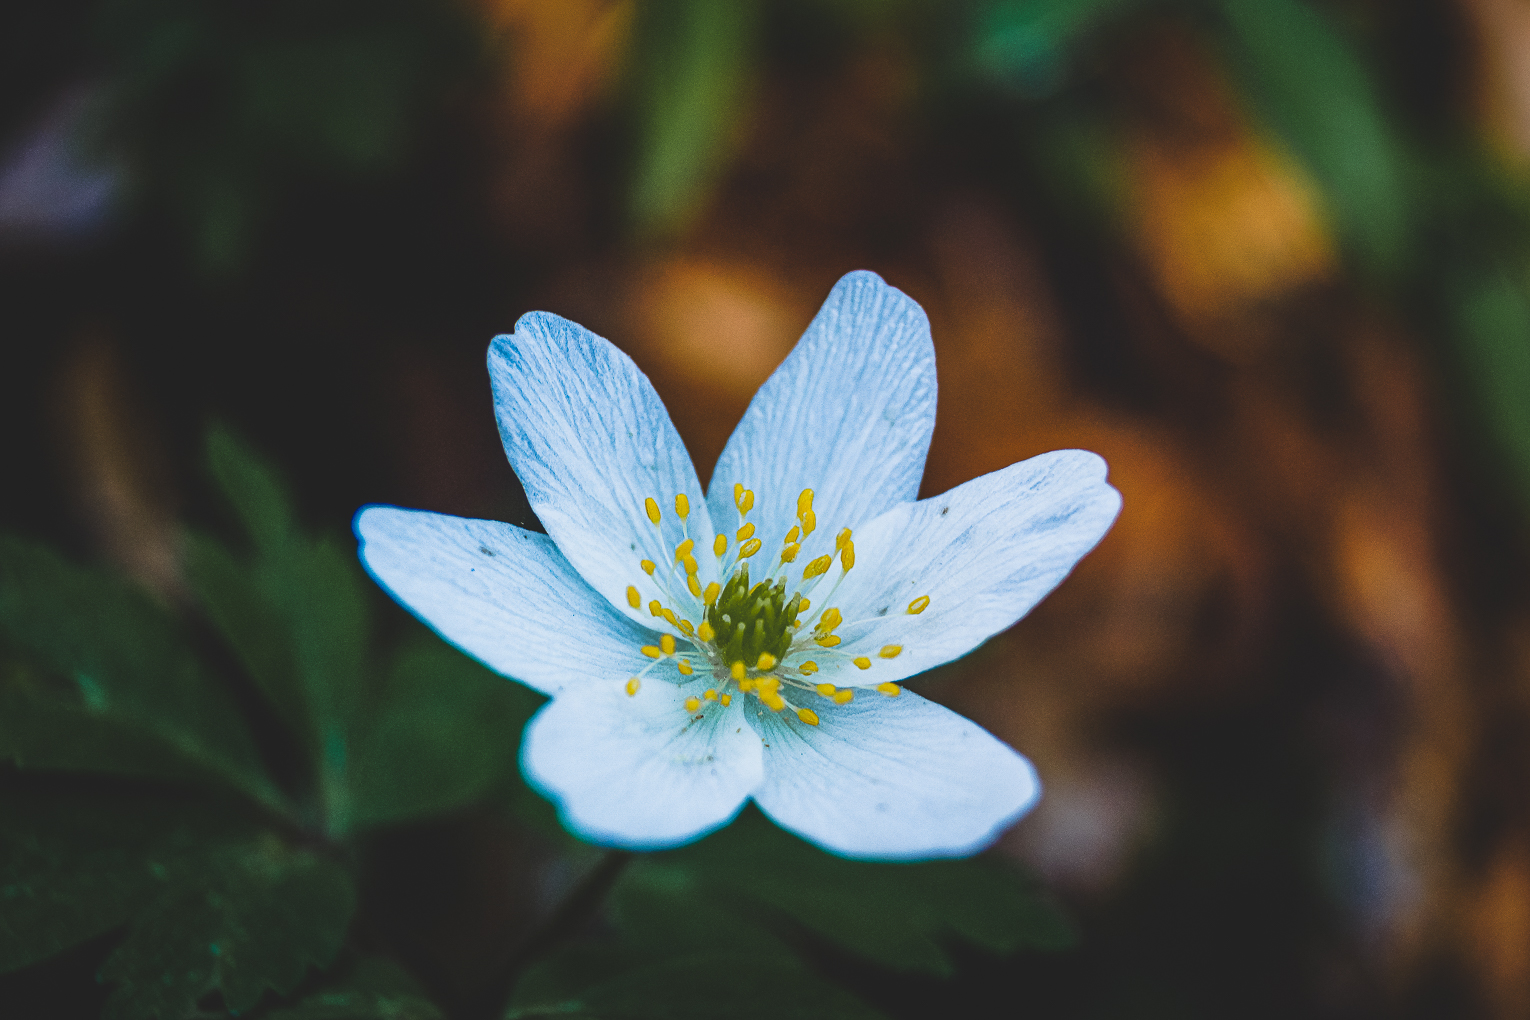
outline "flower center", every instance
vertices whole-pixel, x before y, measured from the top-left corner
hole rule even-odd
[[[836,631],[880,622],[880,616],[846,622],[840,608],[829,604],[856,561],[852,529],[844,528],[833,539],[834,549],[809,560],[794,582],[795,561],[816,530],[812,489],[804,489],[797,499],[797,522],[780,539],[779,552],[765,561],[769,564],[760,580],[752,580],[749,561],[763,551],[764,541],[746,519],[754,505],[754,492],[738,484],[733,488],[738,521],[732,549],[726,531],[715,536],[710,549],[717,562],[717,576],[729,579],[701,586],[695,541],[688,532],[689,502],[684,494],[674,497],[679,540],[666,570],[646,558],[639,564],[665,599],[650,599],[647,608],[661,631],[658,645],[642,646],[641,653],[655,661],[626,683],[627,694],[636,696],[645,676],[661,665],[671,664],[683,684],[700,669],[717,684],[684,702],[686,713],[695,713],[711,702],[729,706],[734,694],[754,694],[762,706],[778,714],[789,707],[803,724],[819,725],[817,713],[788,699],[822,697],[842,706],[854,699],[854,689],[809,679],[822,670],[837,672],[850,664],[860,671],[872,669],[872,657],[840,651],[841,635]],[[645,499],[646,515],[668,542],[674,540],[675,530],[665,535],[666,522],[656,499]],[[882,646],[876,654],[879,659],[893,659],[903,651],[902,644]],[[931,601],[924,595],[909,604],[905,615],[920,615]],[[832,582],[816,613],[810,595],[824,582]],[[636,585],[627,587],[628,604],[640,609],[643,596]],[[892,698],[902,693],[897,683],[885,682],[875,689]]]

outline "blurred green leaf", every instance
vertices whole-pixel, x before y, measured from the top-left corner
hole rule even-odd
[[[980,74],[1011,85],[1030,95],[1049,93],[1061,83],[1071,51],[1077,47],[1081,36],[1111,18],[1146,4],[1149,0],[1001,0],[986,6],[979,19],[971,56]]]
[[[271,807],[281,807],[284,802],[267,777],[256,749],[231,698],[217,681],[205,673],[169,617],[139,592],[108,573],[77,568],[46,548],[12,537],[0,536],[0,637],[59,681],[54,683],[16,668],[0,679],[0,703],[7,709],[0,721],[0,754],[28,767],[96,771],[177,779],[216,779],[232,785]]]
[[[557,958],[542,963],[522,980],[505,1015],[506,1020],[528,1020],[557,1017],[567,1020],[706,1020],[723,1016],[735,1020],[778,1020],[784,1016],[804,1020],[873,1020],[883,1015],[792,959],[759,956],[748,951],[738,950],[694,954],[596,979],[594,974],[610,974],[607,968],[584,965],[572,968]],[[587,984],[578,984],[579,976],[593,979]],[[552,971],[558,971],[556,981],[548,978]]]
[[[209,848],[247,836],[249,825],[209,804],[123,790],[85,792],[21,783],[0,773],[0,973],[38,962],[123,924],[158,897],[204,873]]]
[[[495,786],[515,779],[521,730],[544,699],[527,688],[503,678],[431,635],[406,644],[396,655],[373,720],[357,743],[353,773],[355,780],[354,822],[358,825],[384,824],[451,810],[480,798]]]
[[[832,856],[774,826],[752,809],[732,825],[692,846],[644,858],[634,866],[628,882],[667,883],[678,889],[694,888],[736,904],[764,908],[763,920],[769,926],[771,916],[784,917],[855,954],[888,967],[945,975],[954,967],[944,944],[954,937],[996,954],[1010,953],[1024,948],[1061,949],[1073,944],[1072,930],[1032,883],[1014,869],[986,860],[947,860],[903,864],[855,861]]]
[[[717,3],[710,0],[654,0],[641,5],[633,59],[637,75],[639,142],[631,202],[634,219],[641,228],[664,231],[676,229],[696,212],[731,153],[752,62],[751,52],[759,14],[756,0]]]
[[[1475,386],[1485,419],[1512,466],[1520,497],[1530,502],[1530,273],[1513,274],[1501,269],[1483,273],[1463,288],[1453,309],[1460,355]]]
[[[1268,124],[1301,161],[1320,187],[1327,211],[1341,239],[1369,270],[1386,275],[1398,270],[1408,250],[1410,197],[1405,156],[1390,126],[1376,88],[1361,60],[1325,15],[1301,0],[1218,0],[1232,52],[1226,66],[1239,79]]]
[[[277,470],[225,427],[216,424],[209,429],[206,441],[207,462],[211,475],[258,551],[265,554],[277,553],[298,536],[293,506]]]
[[[289,1007],[274,1010],[265,1015],[265,1020],[440,1020],[443,1015],[413,979],[397,964],[382,958],[365,958],[327,982],[324,987]]]
[[[255,1006],[268,988],[283,995],[297,986],[310,966],[323,968],[331,962],[343,944],[355,904],[355,892],[346,869],[308,850],[288,848],[272,835],[220,850],[203,879],[161,896],[133,921],[125,940],[105,962],[100,976],[116,984],[104,1015],[129,1020],[195,1015],[199,1000],[216,991],[231,1012],[243,1012]]]

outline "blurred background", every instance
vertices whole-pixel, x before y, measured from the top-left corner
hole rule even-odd
[[[844,271],[868,267],[921,302],[932,320],[942,390],[925,496],[1051,448],[1084,447],[1106,456],[1126,507],[1112,534],[1028,620],[921,686],[1034,758],[1047,796],[1000,844],[1062,899],[1083,934],[1072,953],[987,962],[966,977],[995,1016],[1527,1017],[1530,1013],[1530,8],[1523,0],[597,0],[61,0],[17,7],[0,42],[0,526],[122,571],[171,606],[184,599],[183,530],[217,515],[202,465],[206,427],[227,422],[281,469],[307,526],[341,537],[359,504],[385,502],[536,526],[498,445],[484,363],[487,342],[532,308],[556,311],[612,339],[653,378],[705,479],[742,411]],[[376,867],[401,890],[388,916],[396,950],[448,986],[474,940],[525,905],[500,888],[523,870],[519,837],[462,816],[398,836]],[[67,969],[28,976],[34,988],[80,980]]]

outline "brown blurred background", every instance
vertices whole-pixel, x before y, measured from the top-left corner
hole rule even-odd
[[[924,305],[934,328],[941,392],[925,495],[1052,448],[1083,447],[1103,454],[1126,505],[1113,533],[1028,620],[923,686],[1035,759],[1047,796],[1001,845],[1044,877],[1082,922],[1082,950],[1000,981],[1016,1016],[1530,1016],[1530,248],[1530,6],[1520,0],[1409,0],[1400,3],[793,0],[732,4],[571,0],[199,8],[145,0],[35,6],[7,43],[0,196],[2,524],[111,561],[173,599],[180,525],[212,514],[198,458],[206,422],[231,420],[284,467],[311,522],[341,532],[355,506],[376,500],[535,525],[498,447],[483,359],[487,341],[529,309],[551,309],[608,336],[650,374],[705,478],[745,406],[844,271],[871,268]]]

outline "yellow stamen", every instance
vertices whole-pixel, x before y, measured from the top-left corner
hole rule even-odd
[[[865,670],[870,668],[871,663],[869,658],[864,656],[857,657],[852,660],[855,666],[861,670]]]
[[[799,612],[806,612],[810,607],[810,600],[806,598],[802,598],[799,607]]]
[[[718,700],[718,695],[716,689],[708,689],[703,693],[703,698],[708,701],[714,701]]]
[[[692,555],[688,553],[682,558],[686,573],[690,576],[695,576],[699,569],[697,559]]]
[[[843,619],[841,611],[836,607],[831,607],[822,614],[819,624],[817,625],[817,629],[825,633],[833,631],[841,623]]]
[[[766,694],[779,692],[781,684],[779,678],[770,676],[756,678],[753,682],[755,687],[760,693],[762,697]]]
[[[741,542],[745,541],[752,537],[755,531],[755,526],[751,523],[746,523],[736,531],[736,539]]]
[[[807,565],[803,573],[803,579],[807,580],[826,573],[832,562],[832,556],[827,554],[816,558]]]
[[[847,572],[854,566],[855,560],[854,541],[847,542],[841,552],[841,563],[844,571]]]
[[[688,660],[682,659],[677,666],[678,671],[683,675],[692,675],[694,671]]]
[[[806,661],[799,667],[801,672],[805,675],[812,675],[819,671],[818,665],[812,661]]]
[[[832,697],[835,693],[837,689],[832,683],[820,683],[815,688],[816,692],[820,695],[827,698]]]
[[[735,504],[737,505],[741,499],[744,489],[742,483],[735,483],[734,490],[734,494]]]
[[[851,539],[853,530],[847,527],[841,530],[836,537],[836,550],[842,549]]]
[[[814,494],[812,488],[807,488],[800,493],[797,502],[797,515],[800,519],[805,513],[811,512]]]
[[[652,560],[642,559],[640,564],[645,573],[646,573],[652,576],[656,568],[656,564]]]
[[[651,615],[657,617],[662,615],[663,611],[663,605],[657,600],[651,600],[648,607]]]
[[[762,652],[757,661],[757,669],[764,671],[768,671],[774,668],[777,660],[773,655],[767,652]]]
[[[831,648],[840,644],[841,640],[838,635],[830,634],[823,637],[815,639],[815,642],[822,647]]]
[[[717,557],[721,557],[726,553],[728,542],[726,535],[722,534],[718,534],[714,540],[713,547],[714,553]]]
[[[889,697],[897,697],[902,693],[902,689],[895,683],[888,682],[880,684],[876,687],[877,691]]]
[[[878,654],[880,658],[887,659],[895,658],[902,650],[902,645],[888,645],[882,647]]]
[[[686,699],[684,703],[685,710],[689,713],[695,713],[700,707],[701,703],[699,699],[693,696]]]
[[[727,693],[722,693],[719,698],[721,704],[725,707],[729,706],[731,703],[731,695]]]
[[[753,690],[755,685],[755,681],[747,678],[738,681],[740,692],[747,693]]]
[[[675,495],[676,514],[683,520],[688,518],[690,508],[688,498],[684,493]]]
[[[636,610],[641,604],[641,598],[636,586],[628,586],[626,594],[629,605]]]
[[[739,551],[739,555],[742,560],[751,557],[758,552],[762,545],[761,539],[753,538],[743,543]]]
[[[694,634],[694,627],[690,621],[682,618],[678,621],[678,626],[681,631],[688,636]]]
[[[687,587],[691,594],[696,597],[700,597],[702,594],[701,586],[695,573],[693,572],[687,574]]]
[[[668,656],[673,654],[675,649],[675,641],[672,635],[666,634],[662,634],[660,638],[660,645],[664,655]]]
[[[641,686],[641,682],[639,678],[635,676],[626,681],[625,690],[629,696],[634,696],[639,690]]]
[[[786,703],[780,694],[772,691],[759,694],[761,702],[773,711],[779,712],[786,707]]]
[[[738,508],[741,515],[747,515],[754,504],[754,491],[746,489],[738,504]]]
[[[800,551],[800,544],[794,543],[785,547],[781,554],[781,560],[784,564],[793,562]]]
[[[705,593],[703,597],[706,604],[710,605],[715,603],[720,593],[721,589],[720,583],[712,582],[706,586]]]
[[[736,661],[730,667],[730,673],[735,681],[744,681],[746,676],[745,664],[741,661]]]
[[[654,646],[642,646],[639,651],[645,656],[656,659],[660,657],[662,653],[658,647]]]
[[[653,524],[658,525],[661,518],[659,506],[653,498],[650,497],[645,500],[645,508],[648,517]]]
[[[815,726],[819,725],[819,717],[809,709],[805,708],[798,708],[796,711],[799,720],[808,725]]]
[[[917,615],[923,612],[929,605],[931,600],[929,596],[925,595],[917,598],[910,603],[907,609],[907,613],[911,615]]]
[[[672,626],[678,626],[677,618],[674,612],[668,608],[662,610],[662,617]]]
[[[838,691],[833,695],[833,701],[840,706],[848,703],[853,700],[854,694],[854,689],[846,688]]]
[[[782,543],[788,545],[797,542],[800,536],[800,529],[795,526],[787,533]]]
[[[816,528],[816,514],[811,510],[802,516],[801,520],[802,533],[804,537],[812,533]]]
[[[704,620],[696,629],[696,636],[704,642],[710,642],[715,635],[715,631],[710,623]]]
[[[678,545],[675,550],[675,559],[680,560],[689,555],[694,547],[694,539],[686,539]]]

